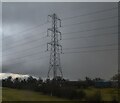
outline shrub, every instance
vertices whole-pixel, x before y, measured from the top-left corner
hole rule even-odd
[[[52,92],[54,96],[56,96],[69,99],[73,100],[71,99],[76,99],[80,100],[84,98],[85,96],[85,92],[81,90],[82,91],[76,91],[76,89],[75,88],[65,87],[61,87],[63,88],[57,87],[59,88],[54,88]]]
[[[102,100],[101,92],[100,91],[96,91],[93,95],[89,96],[86,97],[86,100],[89,101],[101,102]]]

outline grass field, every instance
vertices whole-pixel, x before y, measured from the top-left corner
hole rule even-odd
[[[2,88],[0,86],[0,103],[1,103],[2,99]]]
[[[36,92],[32,91],[23,90],[13,89],[7,88],[3,88],[2,91],[2,100],[5,101],[65,101],[65,99],[61,99],[56,97],[44,95],[41,93]]]
[[[41,93],[32,91],[22,90],[14,89],[6,88],[1,89],[3,90],[2,93],[2,100],[5,101],[67,101],[67,99],[62,99],[57,97],[44,95]],[[115,98],[118,98],[117,92],[118,91],[112,88],[106,88],[100,89],[92,88],[88,88],[83,90],[85,91],[87,97],[94,98],[93,94],[94,95],[98,90],[100,92],[102,100],[105,101],[112,101],[114,97]],[[85,99],[82,101],[86,101]]]
[[[113,88],[101,88],[103,89],[97,88],[87,88],[89,89],[85,89],[86,94],[88,97],[92,97],[96,92],[99,92],[101,96],[101,99],[104,101],[112,101],[114,99],[118,100],[118,93],[117,95],[118,90]]]

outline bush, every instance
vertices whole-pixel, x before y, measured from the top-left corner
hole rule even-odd
[[[80,100],[84,98],[85,98],[86,95],[84,91],[82,90],[78,91],[80,92],[76,92],[78,93],[77,96],[78,98],[76,99],[80,99]]]
[[[101,102],[102,100],[101,92],[99,91],[98,91],[93,94],[94,95],[88,96],[86,98],[86,100],[89,101]]]
[[[85,96],[85,92],[81,90],[82,91],[76,91],[76,89],[68,87],[61,87],[63,88],[57,87],[59,88],[54,88],[52,92],[53,95],[56,96],[69,99],[73,100],[71,99],[76,99],[80,100],[84,98]]]
[[[112,103],[117,103],[118,101],[116,96],[114,94],[112,97]]]

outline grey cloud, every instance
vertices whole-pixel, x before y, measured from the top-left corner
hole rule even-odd
[[[25,74],[30,74],[32,75],[46,77],[49,65],[49,52],[45,52],[42,54],[38,53],[41,51],[45,51],[47,43],[51,40],[48,38],[38,39],[48,34],[41,32],[47,31],[47,28],[51,26],[51,24],[45,25],[41,28],[42,27],[37,27],[33,29],[27,29],[36,26],[34,25],[42,24],[47,21],[47,15],[55,12],[61,19],[74,16],[85,14],[96,11],[112,8],[116,7],[118,3],[14,3],[5,3],[4,1],[3,6],[3,29],[4,33],[3,46],[4,51],[3,54],[3,66],[7,66],[3,70],[3,72],[9,72]],[[117,56],[118,56],[116,51],[104,51],[102,52],[94,52],[75,54],[64,54],[61,56],[61,60],[63,68],[63,73],[65,78],[76,79],[82,78],[83,79],[86,75],[93,78],[99,76],[103,78],[108,79],[112,76],[117,72]],[[111,26],[112,25],[117,25],[118,18],[111,19],[97,22],[87,23],[85,24],[68,26],[60,29],[63,34],[63,39],[60,43],[63,45],[63,52],[68,52],[64,48],[87,47],[85,46],[98,45],[113,44],[117,43],[117,34],[113,35],[107,35],[95,37],[88,38],[84,38],[72,40],[64,40],[66,38],[73,38],[83,36],[110,34],[114,32],[117,32],[117,28],[114,28],[98,30],[88,31],[91,29]],[[117,9],[106,12],[85,16],[80,17],[67,20],[62,20],[62,24],[63,26],[76,23],[110,17],[118,15]],[[102,49],[117,49],[117,46],[110,47],[106,47],[90,48],[85,49],[85,48],[74,50],[68,50],[71,51],[84,51]],[[83,31],[82,30],[89,32],[81,32],[77,34],[72,34],[64,35],[64,33],[70,32]],[[28,30],[25,32],[20,32],[20,31]],[[38,46],[44,44],[46,45],[40,46]],[[29,49],[33,47],[35,49]]]

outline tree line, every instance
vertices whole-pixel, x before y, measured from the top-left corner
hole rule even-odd
[[[72,99],[77,99],[79,100],[83,98],[84,96],[85,98],[85,94],[82,90],[78,91],[77,91],[76,87],[70,84],[69,81],[64,79],[60,77],[58,77],[55,79],[49,80],[51,79],[47,79],[44,81],[40,78],[38,79],[34,78],[31,76],[30,76],[26,79],[17,78],[13,79],[10,75],[8,78],[4,79],[2,79],[2,86],[5,87],[20,89],[31,90],[39,92],[42,92],[43,94],[52,95],[50,96],[55,96],[63,98]]]
[[[62,97],[60,98],[75,99],[80,100],[86,97],[86,93],[82,90],[84,89],[92,86],[95,86],[95,84],[97,81],[101,81],[103,79],[99,78],[91,79],[92,78],[86,77],[84,81],[82,80],[74,81],[70,81],[60,77],[55,77],[57,78],[50,80],[51,79],[46,79],[44,82],[42,78],[37,79],[31,76],[29,76],[29,77],[25,79],[17,78],[13,79],[10,75],[8,78],[4,79],[2,79],[2,86],[5,87],[20,89],[31,90],[39,92],[43,92],[41,93],[53,96]],[[113,77],[112,79],[117,79]]]

